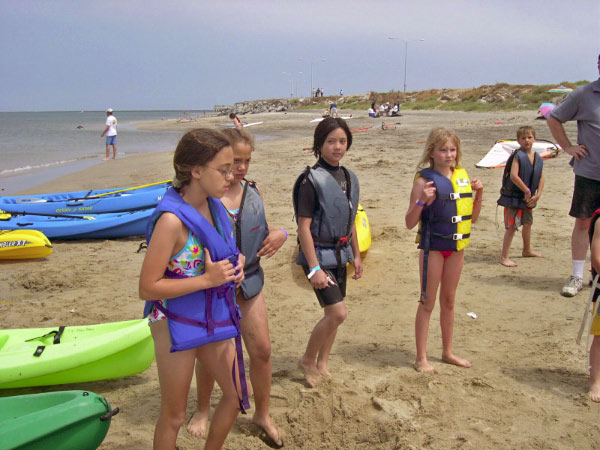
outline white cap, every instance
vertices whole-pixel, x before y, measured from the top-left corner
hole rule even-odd
[[[113,109],[111,108],[109,108],[105,111],[108,113],[112,113],[113,111]]]

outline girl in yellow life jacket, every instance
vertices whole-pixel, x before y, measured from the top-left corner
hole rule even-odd
[[[442,360],[450,364],[465,367],[471,367],[469,361],[453,354],[452,345],[455,295],[464,261],[464,250],[469,244],[471,222],[475,223],[480,213],[483,194],[483,186],[480,180],[474,179],[470,181],[466,170],[460,166],[461,154],[459,137],[451,131],[441,128],[431,130],[422,158],[418,165],[419,171],[415,178],[405,219],[407,228],[411,229],[419,223],[417,240],[420,250],[419,265],[421,277],[421,293],[415,321],[415,329],[417,353],[414,368],[420,372],[435,372],[434,367],[429,364],[426,353],[427,338],[430,319],[440,283],[440,319],[443,345]]]

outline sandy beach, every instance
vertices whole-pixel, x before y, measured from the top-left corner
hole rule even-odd
[[[498,139],[513,139],[520,125],[534,125],[538,138],[552,139],[545,122],[536,120],[536,111],[475,113],[431,111],[408,111],[398,118],[368,119],[365,112],[354,111],[349,128],[376,127],[354,133],[354,143],[342,163],[356,173],[361,183],[361,202],[370,220],[373,242],[364,260],[364,278],[348,281],[348,318],[338,331],[330,363],[334,379],[311,390],[295,365],[322,311],[300,267],[294,263],[297,247],[290,188],[300,172],[316,160],[304,147],[311,147],[316,111],[246,115],[247,122],[264,121],[248,130],[270,137],[257,143],[250,172],[263,191],[269,224],[289,230],[289,240],[271,260],[263,260],[266,283],[264,291],[269,312],[273,364],[272,417],[286,432],[285,448],[322,449],[477,448],[594,449],[600,440],[600,405],[590,403],[587,392],[589,375],[586,349],[574,342],[590,287],[571,300],[560,296],[560,288],[571,271],[570,238],[574,220],[568,216],[574,177],[565,154],[545,161],[546,188],[534,213],[533,246],[544,258],[521,258],[521,234],[516,234],[510,254],[519,267],[509,269],[498,264],[503,233],[502,211],[496,205],[503,169],[476,169],[474,165]],[[428,350],[438,374],[420,374],[415,371],[414,319],[419,292],[418,261],[414,230],[406,230],[404,218],[416,165],[431,127],[444,126],[455,130],[462,139],[463,165],[472,177],[484,181],[483,212],[474,228],[457,294],[454,344],[456,353],[474,364],[467,370],[442,363],[437,304],[431,321]],[[98,323],[141,318],[143,304],[137,294],[137,282],[144,254],[136,252],[143,237],[111,240],[54,241],[54,253],[44,260],[1,262],[0,282],[4,287],[0,307],[4,329]],[[0,391],[0,396],[71,389],[87,389],[103,395],[122,411],[114,420],[101,449],[149,449],[161,399],[155,363],[148,370],[136,376],[93,383]],[[172,178],[172,151],[143,154],[107,162],[23,192],[29,194],[145,184]],[[226,449],[268,449],[250,420],[251,414],[239,417],[225,444]],[[202,126],[217,128],[230,122],[224,115],[183,124],[172,121],[138,124],[142,128],[181,130]],[[178,449],[200,448],[204,443],[181,429]],[[188,415],[195,409],[195,382],[189,394]],[[568,137],[575,138],[576,124],[567,124]],[[381,122],[399,124],[382,129]],[[220,394],[215,389],[213,405]]]

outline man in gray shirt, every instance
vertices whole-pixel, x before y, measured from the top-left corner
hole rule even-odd
[[[562,289],[562,295],[573,298],[583,287],[583,274],[589,241],[588,230],[593,212],[600,207],[600,79],[591,83],[577,88],[561,103],[552,111],[547,119],[548,126],[553,136],[566,153],[572,156],[570,163],[573,167],[573,171],[575,175],[575,183],[571,207],[569,215],[576,219],[571,238],[571,248],[573,264],[573,272]],[[564,129],[563,123],[576,119],[578,128],[577,145],[573,145],[568,138]],[[600,55],[598,61],[598,69],[600,73]]]

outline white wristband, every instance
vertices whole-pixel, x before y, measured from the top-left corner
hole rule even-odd
[[[308,272],[307,279],[311,280],[310,279],[320,270],[320,265],[316,265],[318,266],[313,267],[309,273]]]

